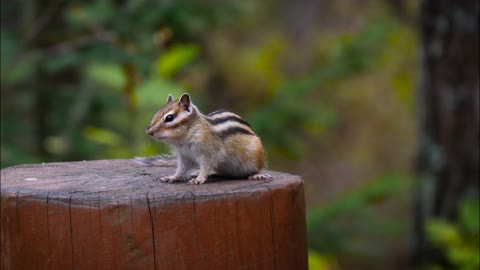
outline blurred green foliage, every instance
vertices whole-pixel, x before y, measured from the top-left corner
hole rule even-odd
[[[157,68],[159,75],[166,78],[170,78],[178,71],[187,64],[191,62],[199,53],[199,48],[194,45],[180,45],[175,47],[174,47],[165,52],[163,56],[157,61]]]
[[[363,186],[357,188],[344,195],[339,197],[332,201],[317,208],[311,208],[307,215],[307,231],[310,236],[308,240],[309,248],[325,255],[348,256],[354,255],[375,260],[387,254],[381,254],[386,251],[382,245],[372,245],[376,241],[385,241],[389,238],[396,237],[402,237],[407,230],[408,223],[397,219],[390,214],[383,217],[379,216],[376,209],[393,201],[402,201],[406,204],[408,200],[408,192],[411,181],[400,175],[394,174],[387,174],[371,181]]]
[[[308,269],[313,270],[324,270],[337,269],[337,268],[334,261],[331,256],[324,256],[315,251],[309,251],[308,256]]]
[[[367,270],[383,262],[388,266],[388,256],[405,237],[407,224],[406,213],[409,179],[407,170],[415,135],[413,82],[416,78],[416,33],[409,23],[401,20],[385,1],[317,1],[314,8],[292,1],[158,1],[148,0],[126,1],[2,1],[1,18],[1,168],[26,163],[131,157],[168,152],[170,147],[147,138],[145,131],[153,113],[163,105],[169,92],[175,97],[188,91],[202,111],[225,109],[234,111],[245,117],[260,135],[267,149],[270,168],[300,174],[305,179],[308,208],[309,263],[311,269],[338,269],[344,257]],[[397,211],[403,219],[392,219],[389,211]],[[385,243],[394,247],[387,249],[381,244],[372,246],[370,242]],[[304,19],[313,8],[313,21]]]
[[[201,49],[196,43],[204,32],[233,22],[238,15],[243,5],[223,0],[221,5],[214,3],[207,4],[194,1],[157,2],[153,1],[127,1],[122,3],[106,0],[97,1],[77,2],[44,1],[45,6],[33,1],[18,3],[2,3],[1,57],[2,115],[1,136],[2,134],[1,167],[24,163],[49,161],[123,157],[167,151],[165,146],[155,145],[145,138],[143,131],[152,115],[162,104],[169,92],[177,96],[187,90],[174,77],[199,56]]]
[[[438,219],[431,219],[427,224],[427,236],[434,246],[440,249],[445,255],[451,265],[456,269],[468,270],[479,269],[480,265],[480,205],[478,195],[473,197],[464,199],[459,209],[459,219],[455,224]],[[428,267],[428,269],[442,269],[442,267],[433,265]]]
[[[338,120],[337,110],[326,102],[315,98],[315,92],[333,82],[344,79],[373,67],[381,55],[379,52],[384,48],[388,35],[392,35],[392,21],[378,21],[366,26],[364,30],[353,36],[338,36],[337,46],[326,63],[311,73],[305,75],[298,79],[288,80],[280,84],[274,89],[271,103],[254,112],[249,118],[260,134],[266,136],[270,134],[282,134],[282,136],[271,136],[266,142],[271,150],[293,158],[299,158],[303,156],[307,146],[303,142],[302,138],[309,134],[318,135],[334,127]]]
[[[209,51],[201,36],[208,30],[237,24],[240,30],[250,3],[241,4],[231,1],[212,3],[215,7],[188,0],[157,3],[151,9],[152,1],[128,1],[122,4],[106,0],[84,2],[72,2],[60,7],[54,2],[44,12],[57,8],[59,17],[51,23],[62,23],[63,29],[43,29],[28,25],[22,33],[22,24],[2,28],[2,93],[5,99],[13,99],[12,103],[2,106],[2,166],[38,161],[107,158],[148,154],[166,150],[165,146],[156,145],[147,140],[142,132],[153,112],[160,107],[168,93],[178,96],[185,91],[195,92],[194,100],[201,104],[207,103],[210,96],[200,95],[199,90],[190,88],[189,75],[201,77],[206,75],[197,69],[210,70],[218,64],[220,69],[243,75],[238,78],[265,86],[261,95],[244,87],[242,95],[263,96],[265,101],[241,107],[242,99],[230,109],[243,110],[248,119],[264,140],[269,153],[296,159],[304,157],[308,146],[304,141],[327,134],[335,129],[341,121],[338,107],[326,91],[342,81],[372,69],[381,69],[396,50],[399,36],[408,37],[408,30],[389,16],[377,16],[357,33],[341,33],[331,36],[315,49],[320,61],[302,76],[294,76],[279,68],[294,44],[280,35],[267,36],[263,44],[248,46],[242,51],[229,53],[229,63],[222,63],[225,49],[218,49],[218,60],[205,58]],[[392,83],[403,98],[407,98],[411,89],[411,76],[403,70],[394,77]],[[23,128],[16,117],[23,114],[32,118],[25,121],[29,131],[23,132],[11,126]],[[17,9],[21,13],[34,12],[17,4],[8,4],[6,10]],[[36,122],[31,114],[41,114],[48,123]],[[31,143],[19,143],[15,140],[25,140]]]

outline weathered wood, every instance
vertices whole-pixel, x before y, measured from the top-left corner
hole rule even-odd
[[[223,180],[196,186],[185,183],[166,184],[153,180],[159,176],[173,173],[174,167],[146,167],[136,164],[131,160],[101,160],[95,161],[16,166],[1,170],[1,269],[307,269],[305,213],[303,182],[299,177],[283,173],[269,172],[275,179],[269,182],[261,182],[246,180]]]

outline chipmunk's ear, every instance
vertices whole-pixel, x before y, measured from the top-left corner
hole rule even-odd
[[[187,93],[185,93],[180,97],[179,102],[183,109],[189,112],[191,111],[191,107],[192,105],[190,97]]]
[[[167,104],[172,102],[173,100],[173,98],[171,94],[169,94],[167,98]]]

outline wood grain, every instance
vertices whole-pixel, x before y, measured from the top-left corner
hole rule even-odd
[[[166,184],[154,180],[162,176],[173,173],[174,167],[147,167],[139,165],[130,160],[100,160],[96,161],[56,163],[16,166],[1,170],[1,269],[307,269],[307,260],[304,195],[302,179],[298,176],[268,171],[275,179],[268,182],[245,180],[216,180],[203,185],[190,185],[186,183]]]

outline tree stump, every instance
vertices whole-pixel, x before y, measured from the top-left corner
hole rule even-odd
[[[275,178],[271,181],[229,180],[219,180],[196,186],[182,182],[174,184],[164,184],[154,179],[174,172],[174,167],[147,167],[135,164],[133,160],[101,160],[93,161],[24,165],[1,169],[1,269],[307,269],[306,227],[303,182],[300,177],[283,173],[267,172]]]

